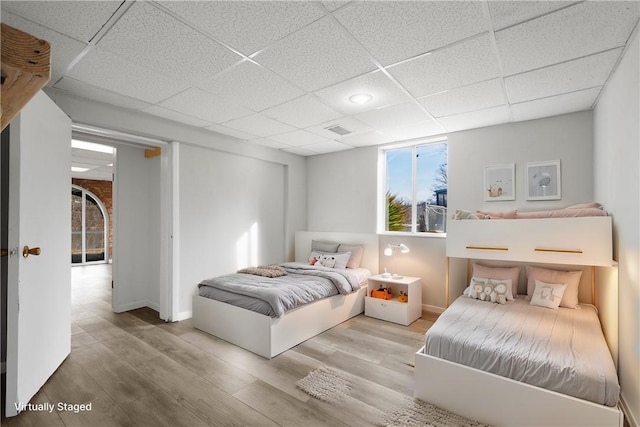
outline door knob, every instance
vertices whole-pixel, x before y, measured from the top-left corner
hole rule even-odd
[[[41,251],[42,250],[38,247],[30,248],[28,246],[24,246],[23,251],[23,257],[27,258],[29,255],[33,255],[37,256],[40,255]]]

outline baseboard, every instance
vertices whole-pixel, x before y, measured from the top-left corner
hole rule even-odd
[[[180,312],[174,320],[175,321],[180,321],[189,319],[193,317],[192,315],[192,311],[183,311],[185,312]]]
[[[422,310],[425,311],[438,314],[442,314],[445,310],[445,309],[441,307],[424,304],[422,306]]]
[[[116,313],[120,313],[137,309],[147,307],[159,312],[159,304],[151,301],[145,300],[134,302],[124,304],[117,306],[114,310]]]
[[[629,425],[631,427],[639,427],[639,423],[631,413],[629,406],[626,401],[623,394],[621,394],[620,397],[620,408],[622,411],[625,418],[625,425]]]

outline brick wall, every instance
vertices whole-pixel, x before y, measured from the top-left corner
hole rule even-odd
[[[109,256],[112,257],[112,223],[113,225],[112,216],[112,182],[110,181],[89,180],[72,178],[72,183],[87,190],[95,195],[105,207],[108,213],[108,224],[109,228],[108,232],[109,244]]]

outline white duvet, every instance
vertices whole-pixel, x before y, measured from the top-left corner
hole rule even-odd
[[[437,357],[540,387],[612,407],[617,404],[620,390],[616,371],[602,332],[595,308],[589,305],[581,305],[581,309],[562,308],[555,310],[531,305],[523,299],[517,299],[504,305],[481,301],[462,296],[447,309],[427,332],[426,337],[425,353]]]

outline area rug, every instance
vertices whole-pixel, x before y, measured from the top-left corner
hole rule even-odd
[[[375,424],[382,427],[403,427],[407,426],[426,427],[487,427],[486,425],[465,418],[417,399],[406,397],[402,405],[396,406],[396,408],[383,413],[375,419]],[[322,367],[312,372],[297,383],[298,387],[311,396],[325,402],[337,401],[341,402],[350,397],[350,393],[356,381],[362,381],[362,379],[337,369],[328,367]]]

